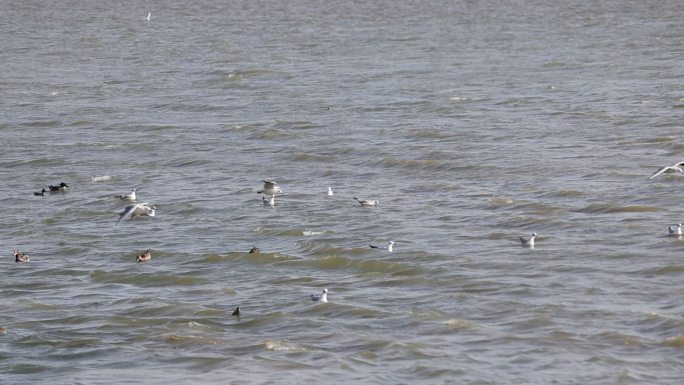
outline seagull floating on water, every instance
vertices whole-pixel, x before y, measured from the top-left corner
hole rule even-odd
[[[262,197],[262,202],[265,206],[269,206],[274,207],[275,205],[275,195],[271,195],[270,199],[266,199],[266,197]]]
[[[678,223],[677,225],[669,226],[668,229],[670,235],[682,235],[682,223]]]
[[[150,21],[151,19],[151,12],[148,12],[146,17],[145,19],[146,21]]]
[[[14,251],[15,261],[17,263],[22,263],[29,262],[30,258],[28,254],[18,251],[20,250],[16,250]]]
[[[52,192],[62,192],[66,191],[69,186],[64,182],[62,182],[57,186],[50,185],[49,187],[49,191]]]
[[[329,185],[328,187],[327,194],[329,196],[333,196],[334,194],[332,189]]]
[[[531,248],[534,247],[534,238],[538,236],[536,232],[533,232],[529,238],[521,237],[519,237],[519,238],[521,242],[522,246],[531,247]]]
[[[132,219],[137,216],[147,216],[154,217],[156,213],[156,206],[150,206],[147,202],[141,203],[133,205],[126,206],[123,211],[119,212],[120,216],[118,222],[127,217],[130,217],[132,221]]]
[[[151,254],[150,249],[148,249],[142,254],[137,256],[136,259],[136,263],[147,262],[151,260]]]
[[[361,206],[366,206],[373,207],[379,205],[379,201],[377,200],[363,200],[356,197],[354,197],[355,200],[360,203]]]
[[[312,301],[317,302],[321,302],[326,303],[328,302],[327,297],[328,289],[326,288],[324,289],[323,289],[321,294],[312,294],[310,297]]]
[[[389,241],[387,247],[371,245],[368,245],[372,248],[377,249],[386,249],[389,253],[393,252],[393,247],[395,244],[395,242],[393,241]]]
[[[264,185],[262,189],[256,192],[260,194],[270,195],[283,194],[283,193],[282,189],[278,186],[276,181],[272,181],[264,180]]]
[[[43,188],[40,192],[33,192],[34,196],[45,196],[46,189]]]
[[[118,198],[124,200],[132,201],[136,201],[136,194],[137,188],[133,188],[131,193],[129,194],[124,194],[116,196]]]
[[[663,167],[658,170],[649,177],[649,179],[653,179],[658,176],[664,173],[669,172],[675,172],[684,173],[684,170],[681,168],[684,167],[684,162],[679,162],[672,165]]]

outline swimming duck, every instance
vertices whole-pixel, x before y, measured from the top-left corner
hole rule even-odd
[[[45,196],[46,189],[43,188],[40,192],[33,192],[34,196]]]
[[[62,192],[66,191],[69,186],[64,182],[62,182],[57,186],[50,185],[49,187],[49,191],[52,192]]]
[[[260,254],[260,249],[257,247],[255,246],[250,249],[249,254]]]
[[[240,315],[240,308],[238,305],[233,312],[232,315],[235,316],[239,317]]]
[[[136,257],[136,262],[139,263],[143,262],[147,262],[151,260],[151,253],[149,248],[146,252]]]
[[[29,262],[30,258],[26,253],[21,252],[17,250],[14,251],[15,261],[17,263],[22,263]]]

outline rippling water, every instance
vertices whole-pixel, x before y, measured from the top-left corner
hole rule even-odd
[[[178,383],[264,383],[505,384],[679,384],[684,371],[683,240],[667,236],[667,226],[682,221],[681,175],[646,179],[656,168],[682,160],[684,12],[679,1],[584,1],[344,2],[302,1],[224,2],[205,0],[194,2],[2,2],[1,33],[0,175],[4,181],[0,239],[3,254],[1,292],[0,377],[9,384]],[[139,199],[157,205],[157,216],[115,223],[125,204],[112,197],[137,187]],[[276,179],[286,192],[273,207],[263,207],[257,191],[263,179]],[[38,198],[32,192],[65,180],[72,189]],[[535,249],[520,248],[518,236],[539,232]],[[330,303],[315,305],[307,298],[328,287]],[[31,263],[14,264],[14,248],[31,254]],[[359,207],[354,197],[381,200],[378,208]],[[136,265],[134,256],[151,248],[153,261]],[[396,240],[394,254],[367,247]],[[246,253],[254,245],[261,247],[260,256]]]

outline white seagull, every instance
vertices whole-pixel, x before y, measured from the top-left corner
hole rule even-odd
[[[260,194],[270,195],[283,194],[283,193],[282,189],[278,186],[277,187],[277,182],[264,180],[264,185],[262,189],[256,192]]]
[[[326,288],[324,288],[321,294],[314,294],[310,295],[311,300],[315,302],[319,302],[326,303],[328,302],[327,297],[328,289]]]
[[[366,206],[373,207],[379,205],[379,201],[377,200],[363,200],[356,197],[354,197],[355,200],[360,203],[361,206]]]
[[[332,196],[334,195],[333,192],[332,188],[329,185],[328,187],[327,194],[328,196]]]
[[[669,172],[675,172],[684,173],[684,170],[681,168],[684,167],[684,162],[679,162],[672,165],[663,167],[658,170],[649,177],[649,179],[653,179],[658,176],[664,173]]]
[[[118,222],[127,217],[130,217],[132,221],[132,219],[137,216],[147,216],[154,217],[156,213],[156,206],[150,206],[147,202],[141,203],[133,205],[126,206],[123,211],[119,213],[120,216]]]
[[[395,242],[393,241],[389,241],[387,247],[371,245],[368,245],[372,248],[377,249],[386,249],[389,253],[393,252],[393,247],[395,244]]]
[[[669,226],[668,229],[670,235],[682,235],[682,223],[678,223],[677,225]]]
[[[146,21],[150,21],[151,19],[151,12],[148,12],[148,13],[145,19]]]
[[[136,201],[136,194],[137,188],[133,188],[131,193],[130,194],[126,194],[115,196],[118,198],[124,200],[132,201]]]
[[[262,197],[262,202],[264,205],[265,206],[269,206],[274,207],[275,205],[275,195],[271,195],[270,199],[266,199],[266,197]]]
[[[529,238],[521,237],[519,237],[519,238],[521,242],[522,246],[530,247],[533,248],[534,246],[534,238],[538,236],[536,232],[533,232]]]

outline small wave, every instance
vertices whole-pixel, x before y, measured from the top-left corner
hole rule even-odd
[[[514,203],[514,202],[511,198],[499,197],[493,197],[489,199],[490,203],[496,205],[510,205]]]
[[[582,196],[583,194],[581,191],[560,189],[560,190],[555,191],[547,193],[542,195],[543,197],[558,198],[576,198]]]
[[[309,350],[309,349],[293,344],[283,341],[278,341],[268,340],[264,342],[264,346],[267,350],[272,351],[298,352],[304,352]]]
[[[378,163],[378,165],[384,167],[401,168],[410,170],[425,171],[423,170],[434,171],[461,171],[474,168],[471,166],[462,164],[451,161],[445,161],[434,159],[410,159],[388,158],[383,158]]]
[[[401,263],[374,260],[354,259],[341,256],[327,256],[318,259],[314,262],[318,268],[332,270],[350,268],[357,270],[363,273],[378,274],[387,274],[407,276],[422,274],[422,269],[406,265]]]
[[[181,336],[173,334],[163,336],[163,341],[168,344],[176,346],[190,347],[193,346],[200,346],[215,345],[221,343],[222,341],[216,338],[212,338],[203,336]]]
[[[475,323],[474,322],[462,319],[450,319],[444,322],[449,327],[458,330],[468,330],[477,329],[479,326]]]
[[[207,282],[206,280],[194,277],[164,274],[137,274],[134,272],[127,274],[114,274],[109,272],[97,270],[90,273],[90,277],[96,282],[103,283],[108,283],[131,284],[142,286],[190,286]]]
[[[276,253],[270,253],[250,254],[246,251],[244,252],[232,252],[226,255],[211,255],[199,261],[193,261],[190,263],[206,263],[210,264],[227,263],[243,262],[243,263],[259,265],[282,263],[283,262],[300,260],[301,258],[289,256],[284,254]]]
[[[683,272],[684,272],[684,266],[674,266],[670,265],[668,266],[664,266],[653,269],[647,272],[651,274],[657,276],[672,274],[676,274],[678,275]]]
[[[453,96],[449,98],[450,101],[456,103],[463,103],[478,102],[488,100],[484,98],[473,97],[463,96]]]
[[[323,230],[318,231],[314,230],[304,230],[303,232],[302,230],[302,235],[307,236],[313,236],[320,235],[331,234],[335,233],[333,231]]]
[[[252,139],[259,139],[272,140],[284,138],[292,138],[295,136],[291,133],[289,133],[279,129],[269,129],[262,132],[257,132],[253,135]]]
[[[99,182],[108,181],[113,179],[113,177],[109,175],[105,175],[103,176],[93,176],[91,179],[92,182]]]
[[[584,213],[602,213],[606,214],[611,213],[649,212],[653,212],[664,211],[663,209],[658,207],[646,205],[630,205],[624,206],[612,204],[593,204],[584,208],[577,210],[577,212]]]
[[[325,162],[327,163],[336,161],[337,158],[332,156],[320,155],[304,153],[297,153],[290,156],[293,161],[316,162]]]
[[[175,159],[177,160],[172,160],[166,163],[167,166],[178,168],[185,167],[200,166],[207,165],[211,164],[211,162],[207,160],[199,159]]]
[[[447,139],[453,137],[441,131],[429,129],[412,129],[408,131],[408,136],[413,138],[422,139]]]
[[[676,336],[667,338],[662,342],[667,346],[679,348],[684,348],[684,335],[678,335]]]
[[[275,231],[270,232],[269,231],[270,235],[281,236],[289,236],[293,237],[308,236],[312,236],[329,234],[333,234],[335,232],[328,230],[317,230],[295,229],[287,229],[289,230]]]
[[[274,129],[307,129],[318,128],[321,126],[309,121],[275,121],[271,128]]]
[[[63,122],[55,120],[47,120],[45,121],[34,121],[22,123],[19,125],[26,127],[56,127],[60,126]]]

